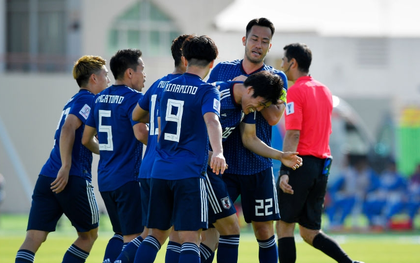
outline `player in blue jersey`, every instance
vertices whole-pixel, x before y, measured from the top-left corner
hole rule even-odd
[[[95,95],[106,88],[109,82],[105,60],[97,56],[83,56],[75,64],[73,71],[73,76],[80,88],[79,92],[72,97],[64,107],[54,137],[54,145],[49,158],[42,168],[34,189],[29,217],[26,237],[16,256],[15,263],[34,262],[35,254],[50,232],[55,231],[58,221],[63,214],[67,216],[78,233],[78,237],[65,254],[62,262],[85,262],[97,237],[99,217],[99,212],[91,181],[91,174],[92,152],[82,145],[81,140],[86,121],[91,111],[91,107]],[[99,153],[98,143],[90,139],[89,144],[93,152]]]
[[[182,54],[181,48],[184,41],[189,35],[182,35],[173,40],[171,47],[172,58],[174,59],[175,67],[173,72],[158,80],[152,84],[145,94],[139,101],[132,114],[133,120],[137,121],[141,121],[149,124],[148,144],[141,164],[138,178],[141,186],[142,218],[141,225],[146,226],[147,215],[150,190],[150,180],[151,172],[156,153],[156,148],[158,132],[157,111],[156,99],[163,89],[168,81],[180,76],[185,72],[186,68]],[[117,263],[133,262],[138,247],[149,232],[145,226],[145,228],[142,234],[131,241],[124,249],[122,253],[115,262],[120,261]],[[180,244],[176,242],[170,241],[168,246],[166,263],[172,262],[167,257],[179,257]],[[175,262],[178,262],[177,258]]]
[[[235,129],[224,144],[225,155],[229,168],[223,177],[229,191],[229,195],[234,202],[240,194],[245,221],[252,224],[254,232],[259,245],[259,262],[277,262],[277,249],[274,234],[273,220],[280,219],[277,201],[277,197],[272,169],[272,160],[252,152],[243,146],[241,133],[239,129]],[[246,34],[242,39],[245,50],[244,59],[218,63],[211,72],[208,82],[232,80],[241,75],[248,76],[260,71],[271,71],[277,74],[282,78],[286,90],[287,87],[287,79],[284,73],[264,64],[264,59],[271,46],[271,40],[275,30],[274,26],[267,18],[251,19],[246,28]],[[280,119],[284,110],[284,99],[279,98],[278,103],[256,113],[256,134],[266,145],[271,146],[271,137],[272,129],[271,125],[275,125]]]
[[[100,157],[98,167],[98,182],[99,190],[103,199],[115,233],[109,242],[105,251],[104,262],[114,262],[122,251],[123,245],[140,235],[143,230],[141,223],[141,208],[140,187],[137,179],[141,161],[143,147],[141,142],[147,143],[147,128],[145,124],[132,121],[131,116],[137,102],[143,95],[140,91],[144,86],[145,79],[144,64],[141,51],[132,49],[119,50],[111,59],[110,66],[116,83],[96,96],[92,109],[92,113],[88,120],[82,140],[83,144],[87,143],[97,134],[99,142]]]
[[[217,47],[212,39],[206,36],[188,37],[184,42],[182,48],[183,55],[187,61],[187,71],[181,76],[169,82],[158,99],[160,106],[159,120],[161,128],[156,149],[157,153],[152,170],[150,199],[147,226],[151,233],[141,244],[137,253],[141,257],[136,257],[135,262],[149,263],[154,261],[157,253],[169,234],[172,224],[178,233],[182,244],[179,262],[187,263],[194,262],[200,262],[200,254],[199,247],[201,230],[208,228],[207,199],[204,178],[208,161],[208,149],[209,141],[214,153],[210,160],[210,165],[216,174],[223,173],[226,167],[222,146],[222,131],[218,117],[220,104],[219,99],[219,93],[215,86],[208,84],[203,81],[213,65],[218,53]]]
[[[223,131],[223,142],[229,140],[229,135],[236,129],[242,129],[242,139],[246,148],[260,155],[270,158],[277,159],[289,166],[297,168],[302,164],[302,159],[297,156],[297,152],[288,152],[284,153],[268,146],[264,143],[256,136],[255,125],[255,119],[256,113],[268,107],[272,104],[277,102],[278,98],[284,93],[282,79],[277,75],[268,71],[260,71],[248,77],[242,85],[235,85],[233,88],[232,82],[216,82],[215,85],[220,85],[221,103],[220,119]],[[229,196],[227,188],[221,176],[216,175],[208,169],[207,176],[210,208],[209,211],[209,221],[213,224],[220,234],[217,259],[218,263],[225,262],[237,262],[240,230],[235,208]],[[212,249],[208,254],[215,250],[216,245],[214,242],[215,236],[214,230],[210,230],[203,232],[207,235],[201,247]],[[211,260],[206,259],[202,262],[211,262]]]

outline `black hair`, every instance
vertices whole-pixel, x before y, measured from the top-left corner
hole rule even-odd
[[[182,51],[183,55],[188,62],[189,65],[194,65],[203,67],[208,65],[208,64],[216,59],[218,55],[218,50],[216,45],[214,41],[209,37],[205,35],[200,36],[192,36],[187,38],[184,42],[182,46]]]
[[[306,44],[300,43],[293,43],[287,45],[283,48],[285,51],[285,56],[288,60],[289,61],[294,58],[297,62],[299,71],[306,73],[308,74],[312,59],[312,53],[308,46]]]
[[[274,73],[270,71],[260,71],[249,76],[244,82],[244,86],[247,87],[252,86],[254,93],[252,96],[253,98],[260,97],[264,98],[267,102],[271,102],[273,104],[277,104],[278,99],[283,95],[284,91],[284,85],[281,77]]]
[[[124,76],[125,71],[129,68],[134,69],[132,70],[136,71],[139,64],[138,59],[142,56],[142,52],[140,50],[136,49],[124,49],[122,50],[118,50],[116,54],[111,58],[110,63],[110,68],[113,75],[115,79],[122,79]]]
[[[246,29],[246,38],[248,38],[248,35],[251,30],[253,26],[257,26],[266,27],[270,28],[271,32],[271,36],[273,36],[275,31],[275,29],[274,25],[271,21],[266,18],[262,17],[263,18],[256,18],[252,20],[247,24]]]
[[[171,50],[172,56],[174,60],[175,67],[176,67],[180,65],[182,61],[181,59],[182,55],[182,47],[183,43],[185,40],[186,39],[192,35],[185,34],[179,36],[172,41]]]

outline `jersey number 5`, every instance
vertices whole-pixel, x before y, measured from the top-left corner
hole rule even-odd
[[[175,134],[169,133],[164,133],[164,139],[170,141],[179,142],[180,138],[181,127],[181,123],[183,114],[183,111],[184,101],[171,99],[168,99],[167,104],[167,108],[165,117],[165,121],[167,122],[171,121],[177,123],[176,132]],[[177,112],[174,115],[173,112]],[[176,108],[178,109],[173,109]]]
[[[107,117],[111,117],[111,111],[109,110],[99,110],[99,123],[98,132],[105,132],[107,135],[107,142],[106,144],[102,143],[99,143],[99,149],[102,151],[113,151],[113,144],[112,127],[109,125],[103,125],[102,122],[103,118]]]

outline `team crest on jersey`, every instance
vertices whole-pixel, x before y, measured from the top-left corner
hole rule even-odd
[[[218,99],[214,99],[213,106],[214,110],[217,110],[217,112],[220,112],[220,101]]]
[[[286,114],[289,115],[294,113],[294,102],[290,102],[286,104]]]
[[[80,110],[79,114],[85,118],[86,119],[87,119],[90,113],[91,109],[89,105],[85,104],[81,110]]]
[[[221,199],[220,200],[224,209],[230,209],[231,207],[231,203],[229,197],[225,197]]]

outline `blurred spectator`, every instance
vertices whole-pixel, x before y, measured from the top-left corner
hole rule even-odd
[[[409,178],[408,191],[409,200],[408,201],[408,212],[410,220],[410,224],[413,225],[414,218],[415,218],[420,207],[420,164],[418,164],[415,171],[414,172]]]
[[[406,195],[407,187],[406,180],[397,170],[395,161],[390,161],[387,165],[387,167],[381,174],[379,179],[380,183],[378,188],[374,191],[368,194],[367,193],[366,201],[363,206],[363,211],[368,219],[370,228],[378,228],[382,229],[389,225],[391,218],[401,210],[405,205],[407,201]]]
[[[339,178],[329,187],[330,201],[330,206],[325,210],[329,219],[331,229],[341,229],[346,218],[352,211],[356,216],[360,216],[363,204],[367,195],[379,187],[379,180],[378,176],[370,166],[365,158],[362,158],[355,163],[354,167],[349,166],[343,170]]]

